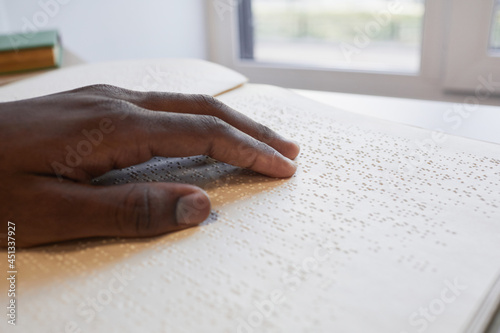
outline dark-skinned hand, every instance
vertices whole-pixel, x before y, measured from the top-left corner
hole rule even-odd
[[[66,92],[30,99],[0,104],[0,219],[5,235],[8,221],[15,223],[16,246],[24,247],[80,238],[116,236],[123,237],[147,237],[188,228],[204,221],[210,213],[210,201],[206,193],[196,186],[177,183],[140,183],[110,186],[96,186],[89,183],[92,179],[109,171],[142,163],[155,156],[178,157],[206,155],[223,162],[250,169],[271,177],[290,177],[296,172],[296,166],[290,161],[300,153],[297,145],[210,96],[154,92],[138,92],[107,85],[95,85]],[[7,247],[7,237],[0,239],[0,246]]]

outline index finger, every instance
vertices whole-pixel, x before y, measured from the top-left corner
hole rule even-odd
[[[143,162],[155,156],[172,157],[183,157],[199,155],[206,155],[222,162],[249,169],[273,177],[284,178],[291,177],[295,172],[297,168],[293,162],[270,146],[252,137],[214,116],[168,113],[170,112],[160,113],[143,109],[141,111],[132,113],[122,125],[111,151],[104,155],[113,159],[113,164],[117,169]]]

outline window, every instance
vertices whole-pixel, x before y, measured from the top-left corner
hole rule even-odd
[[[493,12],[493,21],[491,35],[490,47],[493,52],[500,52],[500,0],[497,0],[495,8]]]
[[[480,84],[488,86],[490,93],[500,94],[500,59],[497,49],[499,22],[498,17],[500,0],[481,0],[479,1],[454,1],[450,21],[450,30],[446,58],[444,89],[453,91],[474,92]]]
[[[249,77],[252,82],[275,84],[285,87],[440,100],[453,98],[444,94],[450,91],[470,92],[475,90],[481,78],[499,83],[493,94],[500,94],[500,4],[500,0],[454,1],[442,0],[211,0],[213,6],[209,6],[211,60],[232,68]]]
[[[424,0],[401,0],[401,5],[391,6],[387,0],[339,0],[335,1],[315,0],[252,0],[251,13],[244,13],[253,16],[254,42],[254,52],[251,59],[261,62],[298,64],[311,66],[363,70],[380,70],[402,72],[418,72],[420,65]]]

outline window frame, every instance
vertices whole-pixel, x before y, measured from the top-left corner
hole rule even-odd
[[[451,21],[455,19],[456,12],[452,12],[448,9],[456,1],[440,0],[426,0],[423,22],[422,52],[420,69],[419,73],[414,74],[351,70],[328,68],[318,68],[296,65],[269,63],[262,63],[251,60],[240,59],[239,52],[240,48],[239,41],[238,11],[240,3],[248,0],[209,0],[208,13],[209,60],[213,61],[237,71],[248,77],[251,82],[271,84],[291,88],[342,92],[349,93],[401,97],[434,100],[458,101],[459,97],[446,94],[451,91],[452,73],[456,67],[447,66],[450,49],[446,43],[452,33],[448,28]],[[467,2],[467,0],[457,0],[457,2]],[[495,0],[477,0],[486,2]],[[460,37],[455,33],[454,39]],[[473,89],[465,89],[469,92]]]
[[[490,50],[491,34],[495,4],[495,0],[477,0],[473,1],[455,1],[451,12],[450,23],[450,34],[447,46],[447,52],[448,56],[445,69],[446,73],[444,88],[449,91],[467,92],[474,91],[481,83],[484,79],[488,80],[491,74],[493,81],[498,82],[496,89],[497,94],[500,94],[500,52]],[[462,42],[465,39],[467,43]]]

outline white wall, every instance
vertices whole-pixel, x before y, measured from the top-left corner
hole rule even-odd
[[[8,28],[8,20],[6,10],[5,2],[4,0],[0,0],[0,34],[3,33],[7,32]]]
[[[0,16],[0,30],[3,24],[9,25],[3,28],[12,31],[25,31],[31,28],[58,28],[62,35],[64,46],[80,57],[89,62],[139,58],[184,57],[207,58],[205,4],[205,0],[61,0],[0,0],[0,10],[8,15],[7,21]],[[6,7],[2,11],[2,2]]]

